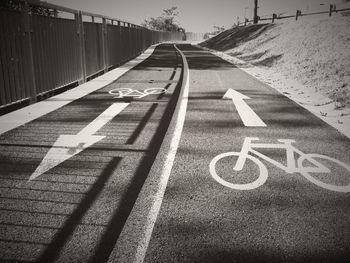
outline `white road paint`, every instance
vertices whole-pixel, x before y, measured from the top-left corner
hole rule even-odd
[[[296,141],[289,139],[279,139],[277,144],[271,144],[253,143],[251,142],[259,140],[259,138],[251,137],[247,137],[244,141],[242,148],[240,152],[229,152],[220,154],[212,159],[209,165],[209,171],[214,179],[221,184],[232,189],[239,190],[252,190],[264,184],[268,176],[268,171],[263,163],[258,159],[255,156],[269,162],[279,168],[290,174],[295,173],[299,173],[311,182],[318,186],[328,190],[339,192],[350,192],[350,167],[342,162],[333,158],[324,155],[314,154],[305,154],[291,144]],[[245,184],[234,184],[223,179],[217,172],[217,162],[224,158],[232,156],[237,156],[238,158],[235,164],[232,164],[232,170],[238,172],[242,170],[245,164],[247,159],[249,159],[255,163],[259,168],[259,177],[253,182]],[[330,176],[335,177],[334,171],[332,171],[320,162],[316,160],[316,158],[326,160],[332,162],[343,169],[343,171],[348,177],[348,184],[344,185],[335,185],[326,183],[319,180],[311,175],[313,173],[317,173],[330,174]],[[287,164],[286,166],[257,151],[256,149],[286,149],[286,154]],[[304,167],[303,163],[305,160],[310,164]],[[299,155],[298,161],[294,158]]]
[[[106,137],[105,136],[87,135],[86,136],[80,135],[81,136],[75,135],[61,135],[50,149],[40,164],[34,172],[30,177],[28,181],[36,180],[35,179],[56,166],[77,154],[94,144]]]
[[[153,52],[157,44],[149,48],[142,54],[138,57],[113,70],[110,71],[103,75],[98,77],[75,88],[58,95],[10,113],[0,116],[0,135],[11,130],[23,125],[57,109],[64,106],[97,90],[100,89],[114,81],[139,64],[149,57]]]
[[[240,152],[226,152],[228,153],[223,153],[219,155],[212,159],[209,166],[210,173],[215,180],[221,184],[232,189],[239,190],[251,190],[256,188],[264,184],[266,181],[268,177],[268,172],[264,164],[259,160],[253,156],[249,155],[248,154],[244,160],[249,159],[258,165],[259,170],[259,174],[258,178],[254,181],[250,183],[242,184],[235,184],[231,182],[229,182],[221,178],[218,174],[216,170],[216,168],[217,162],[224,158],[234,156],[240,156]],[[238,171],[234,168],[232,170]]]
[[[149,95],[153,95],[166,93],[167,91],[166,89],[162,88],[151,88],[143,90],[136,90],[129,88],[116,88],[118,89],[113,89],[108,92],[110,94],[114,96],[114,98],[123,98],[128,97],[139,98],[137,99],[143,98]]]
[[[260,118],[249,106],[244,100],[249,99],[251,98],[249,97],[244,95],[232,89],[228,89],[228,90],[223,97],[223,99],[231,99],[235,106],[245,126],[250,127],[266,127],[266,125]]]
[[[110,121],[130,104],[128,103],[114,103],[109,107],[94,120],[77,134],[75,135],[61,135],[57,140],[52,147],[48,152],[40,164],[31,176],[30,175],[29,181],[33,180],[49,170],[53,168],[63,162],[76,155],[85,149],[96,143],[106,137],[104,136],[97,136],[93,134],[95,133]]]
[[[350,166],[345,164],[342,162],[338,160],[324,155],[314,154],[309,154],[302,156],[298,159],[298,163],[299,167],[302,167],[305,169],[300,169],[300,174],[302,175],[311,182],[318,186],[332,191],[341,192],[347,193],[350,192],[350,182],[349,183],[348,185],[334,185],[326,183],[316,179],[317,178],[312,176],[312,173],[328,173],[332,176],[334,176],[333,172],[331,171],[326,167],[325,166],[325,170],[321,170],[315,169],[315,167],[303,167],[303,162],[305,160],[306,160],[316,165],[320,164],[315,160],[318,159],[322,159],[333,162],[344,169],[348,172],[348,180],[350,181]]]
[[[175,111],[174,116],[177,116],[175,121],[176,122],[172,121],[168,130],[172,130],[170,145],[170,147],[166,156],[161,172],[161,179],[159,183],[158,189],[154,197],[154,201],[150,209],[145,225],[145,230],[138,244],[134,260],[133,262],[143,262],[144,260],[149,243],[153,230],[157,217],[159,213],[162,202],[167,185],[175,158],[179,144],[185,120],[185,117],[187,109],[189,89],[189,72],[188,65],[186,59],[184,55],[175,45],[175,47],[181,55],[183,61],[184,69],[185,70],[182,88],[182,93],[179,99],[180,100]]]
[[[77,134],[77,136],[84,135],[92,135],[102,128],[103,126],[109,122],[122,111],[131,103],[114,103],[110,106],[95,119],[88,125],[82,130]]]

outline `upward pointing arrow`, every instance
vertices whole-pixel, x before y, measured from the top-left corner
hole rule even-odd
[[[232,89],[228,89],[228,91],[224,94],[223,99],[228,99],[232,100],[233,104],[235,105],[236,109],[242,120],[245,126],[252,127],[265,127],[267,126],[260,118],[249,106],[244,100],[248,99],[252,99],[251,98]]]
[[[102,113],[94,120],[76,135],[60,135],[56,141],[53,146],[48,152],[40,164],[31,176],[30,175],[29,181],[33,180],[39,176],[63,162],[84,150],[92,145],[106,137],[104,136],[98,136],[94,134],[123,110],[130,104],[128,103],[114,103]]]

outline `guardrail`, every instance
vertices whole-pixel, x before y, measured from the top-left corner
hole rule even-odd
[[[273,24],[276,19],[296,18],[294,19],[298,20],[299,17],[306,16],[322,14],[327,14],[331,17],[333,13],[343,12],[346,11],[350,11],[350,8],[345,8],[337,9],[336,5],[332,4],[330,4],[329,9],[329,11],[323,11],[307,13],[302,13],[302,11],[301,10],[297,10],[295,15],[291,15],[281,16],[283,15],[278,16],[278,15],[274,13],[270,15],[267,15],[263,17],[258,16],[258,21],[271,21]],[[253,19],[249,20],[250,19],[245,19],[245,21],[241,23],[238,23],[238,26],[244,25],[245,26],[249,23],[254,22],[254,20]]]
[[[18,0],[18,8],[14,10],[0,9],[0,109],[23,101],[31,103],[43,97],[49,96],[59,89],[78,83],[82,83],[95,76],[116,67],[138,55],[153,44],[166,41],[182,40],[184,34],[180,32],[170,32],[152,31],[143,27],[113,18],[33,0]],[[51,15],[33,13],[33,7],[40,8],[48,11]],[[66,19],[58,16],[60,12],[66,15]]]

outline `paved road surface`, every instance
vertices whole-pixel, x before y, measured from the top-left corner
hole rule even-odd
[[[115,82],[56,111],[0,136],[0,257],[0,261],[83,262],[129,262],[136,260],[147,262],[260,262],[282,261],[333,262],[350,258],[350,196],[348,187],[341,187],[350,183],[350,140],[281,94],[219,58],[189,45],[177,45],[186,56],[190,69],[190,91],[185,123],[180,143],[161,207],[149,242],[141,248],[144,254],[135,255],[139,240],[142,236],[148,207],[143,205],[152,193],[147,191],[159,183],[148,182],[148,174],[157,155],[176,103],[181,81],[181,57],[172,44],[158,47],[150,58]],[[60,135],[81,135],[83,130],[87,139],[93,136],[107,136],[88,148],[82,142],[69,150],[72,157],[28,182]],[[251,144],[261,144],[257,150],[264,156],[249,157],[245,163],[242,157],[243,170],[239,171],[232,170],[245,141],[249,138],[255,138]],[[129,103],[118,115],[102,113],[114,103]],[[166,88],[166,94],[139,93],[149,88]],[[99,130],[85,128],[93,121],[101,124]],[[330,173],[315,172],[315,167],[325,172],[320,163],[330,168]],[[59,152],[50,159],[63,158]],[[274,160],[289,168],[281,169]],[[300,151],[293,155],[285,149]],[[332,158],[306,154],[310,153],[324,155]],[[300,156],[307,159],[297,162]],[[220,155],[229,152],[237,154]],[[111,120],[102,125],[110,116]]]
[[[350,143],[348,139],[284,96],[224,61],[208,53],[187,45],[181,47],[188,60],[190,71],[190,92],[188,109],[183,133],[177,156],[147,253],[145,262],[268,262],[275,261],[334,262],[348,259],[350,255],[350,197],[349,193],[331,191],[315,185],[298,173],[289,174],[260,158],[268,170],[268,177],[265,184],[252,190],[236,190],[223,185],[214,180],[209,170],[209,164],[215,156],[223,153],[241,150],[245,137],[259,137],[259,143],[277,144],[279,139],[290,139],[295,140],[294,146],[305,153],[315,153],[329,156],[350,165]],[[227,181],[234,184],[245,184],[256,180],[259,170],[254,162],[248,160],[243,170],[231,177],[236,159],[232,156],[217,162],[217,172]],[[221,99],[228,89],[233,89],[251,98],[246,101],[268,127],[245,127],[231,100]],[[315,173],[317,179],[332,185],[345,185],[350,183],[350,172],[336,165],[330,174]],[[286,153],[284,149],[257,149],[278,162],[286,163]],[[324,162],[331,167],[332,162]],[[305,166],[313,166],[304,162]]]
[[[113,83],[40,118],[0,136],[0,181],[0,256],[1,260],[15,260],[49,262],[57,260],[61,262],[85,262],[89,261],[101,262],[107,260],[151,166],[168,125],[181,86],[179,82],[182,67],[181,60],[173,45],[164,45],[157,48],[151,57]],[[96,126],[85,129],[95,120],[112,116],[98,117],[114,103],[131,103],[110,121],[88,136],[106,136],[105,138],[77,154],[84,146],[84,142],[70,149],[72,157],[42,174],[36,174],[34,180],[28,181],[44,158],[48,159],[42,166],[50,165],[60,158],[60,152],[54,152],[53,156],[47,154],[50,149],[55,151],[58,147],[52,147],[61,135],[75,135],[85,130],[95,130]],[[168,91],[162,94],[154,94],[154,88],[161,88]]]

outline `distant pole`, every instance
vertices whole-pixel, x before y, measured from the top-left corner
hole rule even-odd
[[[253,23],[256,24],[258,23],[258,17],[257,13],[258,5],[258,0],[254,0],[254,13],[253,18],[254,16],[253,21]]]
[[[335,11],[335,5],[331,4],[330,3],[329,16],[332,16],[332,12]]]

